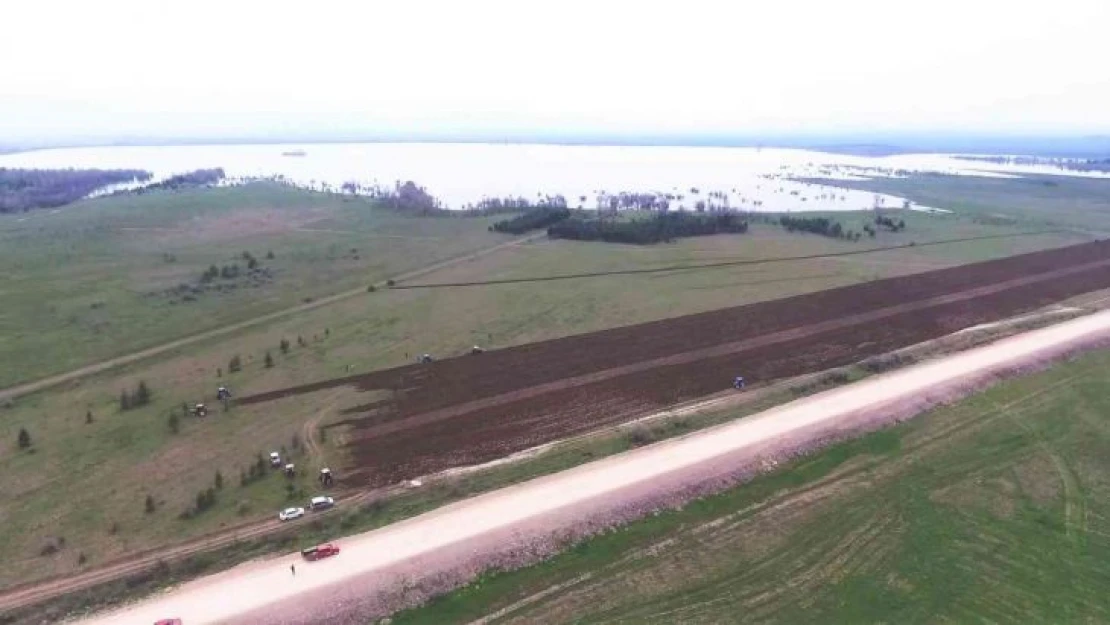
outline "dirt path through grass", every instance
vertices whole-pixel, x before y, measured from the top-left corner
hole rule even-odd
[[[364,286],[263,315],[244,321],[178,339],[129,354],[101,361],[64,373],[17,385],[0,390],[0,401],[11,399],[139,361],[199,342],[247,329],[289,316],[323,307],[358,296],[368,294]],[[521,238],[478,251],[443,261],[395,276],[392,280],[403,280],[410,279],[478,258],[546,236],[542,234]],[[387,286],[388,279],[374,284],[377,289]]]

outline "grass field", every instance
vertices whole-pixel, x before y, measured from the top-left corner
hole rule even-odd
[[[1110,352],[1101,350],[1034,376],[1008,381],[972,398],[858,440],[840,444],[735,489],[656,516],[586,542],[542,564],[511,573],[493,573],[459,591],[393,618],[395,624],[466,622],[488,616],[487,623],[566,622],[708,623],[717,622],[1106,622],[1110,617],[1110,462],[1104,452],[1110,442],[1110,406],[1106,381]]]
[[[1110,234],[1110,180],[1050,175],[1036,175],[1019,178],[991,178],[938,175],[914,175],[906,178],[877,178],[865,181],[847,181],[825,180],[820,182],[849,188],[892,194],[907,198],[920,205],[951,210],[966,219],[985,224],[1016,224],[1036,228],[1064,228],[1095,233],[1101,238]]]
[[[343,470],[342,428],[321,439],[319,426],[339,420],[338,409],[355,402],[342,389],[282,402],[279,410],[263,405],[235,408],[227,415],[212,396],[217,385],[226,384],[241,395],[404,363],[423,351],[441,356],[460,353],[476,343],[491,348],[673,316],[1083,241],[1085,233],[1068,232],[792,262],[484,287],[378,291],[282,319],[26,397],[0,409],[0,498],[11,504],[0,507],[0,547],[9,557],[0,574],[0,586],[77,569],[239,522],[267,516],[312,492],[309,477],[322,465]],[[68,368],[54,362],[79,363],[240,317],[363,284],[377,277],[506,240],[489,234],[480,220],[403,218],[356,203],[267,186],[81,204],[55,214],[29,215],[26,222],[0,220],[0,257],[21,269],[19,286],[19,305],[2,312],[6,340],[0,346],[9,380],[22,379],[23,363],[41,373]],[[749,235],[697,238],[651,248],[548,240],[517,246],[419,278],[424,283],[538,277],[567,273],[617,271],[736,259],[762,259],[828,253],[949,238],[1014,234],[1031,230],[1028,224],[983,222],[969,216],[906,213],[907,230],[853,243],[787,232],[757,223]],[[140,293],[201,273],[209,264],[230,262],[245,249],[276,268],[274,283],[250,290],[201,295],[196,302],[173,304]],[[284,447],[303,471],[290,496],[285,481],[275,475],[241,488],[238,476],[259,454]],[[51,315],[34,313],[53,305],[110,319],[99,335]],[[216,470],[225,478],[214,507],[191,520],[177,518],[198,493],[213,485]],[[154,400],[146,407],[120,413],[117,402],[121,389],[133,389],[141,379],[153,389]],[[177,434],[169,426],[170,414],[203,399],[216,409],[209,419],[181,418]],[[283,226],[231,226],[255,220],[259,206]],[[214,214],[220,227],[199,226],[179,215]],[[53,251],[89,250],[60,262],[46,247],[52,237],[60,238]],[[20,427],[31,433],[34,451],[18,451],[15,443]],[[240,354],[243,370],[230,374],[227,362]],[[61,537],[66,545],[55,554],[40,555]],[[303,216],[319,209],[327,217],[308,223]],[[157,508],[148,514],[143,503],[149,493]],[[840,215],[846,226],[867,216]],[[283,337],[292,344],[288,354],[278,350]],[[360,259],[342,258],[354,247]],[[263,366],[267,350],[276,366]],[[95,310],[86,300],[107,302]],[[204,311],[221,308],[214,320]],[[95,215],[76,212],[99,207]],[[175,229],[172,237],[155,228]]]
[[[410,218],[377,208],[365,200],[305,192],[267,184],[242,187],[168,192],[90,200],[55,210],[0,216],[0,343],[0,387],[62,371],[179,337],[298,304],[305,300],[368,284],[376,280],[504,241],[507,237],[487,232],[486,218]],[[205,269],[238,263],[245,271],[244,251],[253,255],[270,277],[213,280],[212,285],[224,288],[200,293],[166,293],[182,284],[197,286]]]

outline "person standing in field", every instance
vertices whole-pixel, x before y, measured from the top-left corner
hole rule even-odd
[[[295,568],[295,564],[291,564],[290,567],[292,576],[296,577],[295,576],[296,572]]]

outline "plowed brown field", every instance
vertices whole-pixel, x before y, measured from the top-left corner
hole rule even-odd
[[[1103,241],[903,277],[877,281],[778,300],[525,345],[421,365],[413,365],[259,394],[241,399],[240,403],[256,403],[347,384],[365,391],[391,391],[391,399],[346,408],[347,423],[353,426],[350,445],[355,462],[342,479],[349,486],[378,486],[456,466],[487,461],[540,443],[630,419],[638,414],[728,389],[735,374],[759,382],[843,365],[975,325],[1007,317],[1085,292],[1110,287],[1110,242]]]

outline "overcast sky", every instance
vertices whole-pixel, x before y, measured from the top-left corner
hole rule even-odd
[[[1107,132],[1110,128],[1110,67],[1106,47],[1110,0],[937,0],[904,2],[899,0],[553,1],[449,0],[445,1],[37,0],[5,5],[0,43],[0,141],[71,135],[161,134],[176,135],[332,130],[470,131],[757,132],[815,132],[872,130],[1060,131]]]

